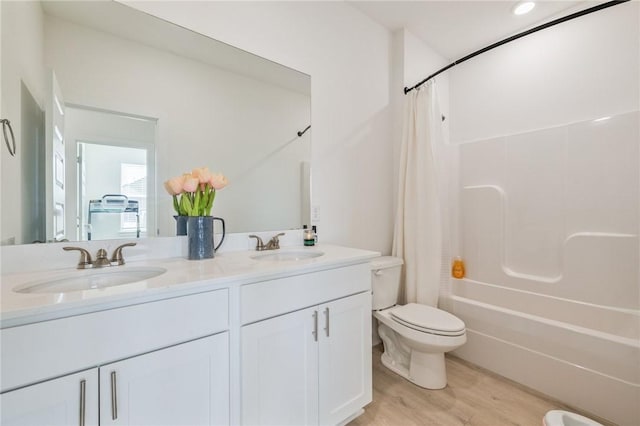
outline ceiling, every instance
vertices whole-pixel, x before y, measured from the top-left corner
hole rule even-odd
[[[512,13],[512,9],[520,1],[512,0],[490,1],[479,0],[465,1],[452,0],[430,1],[402,1],[398,0],[374,1],[346,0],[350,4],[380,24],[392,31],[405,28],[429,45],[446,58],[452,61],[516,33],[578,10],[585,9],[603,1],[538,1],[533,11],[525,15],[517,16]]]

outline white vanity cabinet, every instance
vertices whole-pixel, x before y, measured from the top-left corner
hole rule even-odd
[[[371,319],[370,271],[368,265],[356,265],[307,275],[261,283],[260,287],[247,286],[243,291],[243,321],[251,321],[257,316],[265,316],[269,319],[252,322],[242,327],[242,374],[242,423],[246,425],[335,425],[354,415],[371,401]],[[290,310],[292,293],[310,301],[327,302],[273,317],[276,312]],[[251,306],[259,300],[261,306]]]
[[[0,412],[2,426],[49,425],[71,426],[254,425],[339,425],[357,416],[372,399],[371,342],[371,275],[368,261],[377,253],[334,246],[323,246],[324,255],[295,261],[284,255],[281,260],[255,259],[253,252],[231,253],[211,261],[195,262],[167,260],[167,273],[137,285],[90,290],[79,299],[48,296],[15,294],[9,290],[23,284],[17,279],[3,285],[3,308],[22,304],[22,311],[5,312],[0,330]]]
[[[29,386],[0,395],[1,419],[0,423],[4,426],[33,426],[40,425],[63,426],[94,426],[98,425],[98,368],[88,370]]]
[[[229,403],[228,332],[211,336],[110,364],[100,367],[100,425],[136,425],[140,426],[181,425],[229,425]]]
[[[3,426],[32,425],[229,425],[229,360],[228,289],[223,289],[31,324],[0,330],[2,342],[2,394],[0,398]],[[81,373],[68,374],[85,368]]]
[[[136,425],[140,426],[179,425],[229,425],[229,402],[228,333],[225,332],[84,371],[5,393],[0,396],[2,411],[2,426],[34,425],[88,426],[95,425]]]
[[[313,318],[317,313],[317,307],[312,307],[242,327],[242,425],[312,425],[318,423],[318,342],[313,338],[314,322]]]

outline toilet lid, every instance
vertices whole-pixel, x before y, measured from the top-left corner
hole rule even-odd
[[[455,316],[445,311],[429,306],[413,303],[395,308],[390,312],[394,320],[414,329],[434,334],[449,336],[455,336],[463,334],[465,330],[465,326],[464,322]]]

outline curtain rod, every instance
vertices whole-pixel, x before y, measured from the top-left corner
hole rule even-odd
[[[308,125],[304,130],[300,131],[297,132],[297,136],[300,137],[305,133],[311,128],[311,125]]]
[[[628,2],[630,0],[617,0],[613,1],[609,1],[551,21],[514,35],[490,45],[474,52],[445,66],[410,88],[406,87],[404,89],[405,96],[409,92],[419,87],[431,79],[443,72],[465,61],[502,45],[536,32],[579,17],[585,15],[620,4]]]

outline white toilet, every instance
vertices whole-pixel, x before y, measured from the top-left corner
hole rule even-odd
[[[466,342],[465,324],[459,318],[445,311],[429,306],[412,303],[403,306],[397,305],[400,286],[402,259],[388,256],[382,256],[371,261],[372,277],[372,305],[374,316],[379,322],[378,332],[384,344],[384,352],[381,359],[384,366],[421,387],[431,389],[441,389],[446,387],[447,381],[444,353],[456,349]]]
[[[543,426],[603,426],[602,424],[581,415],[563,410],[551,410],[544,415],[543,422]]]

